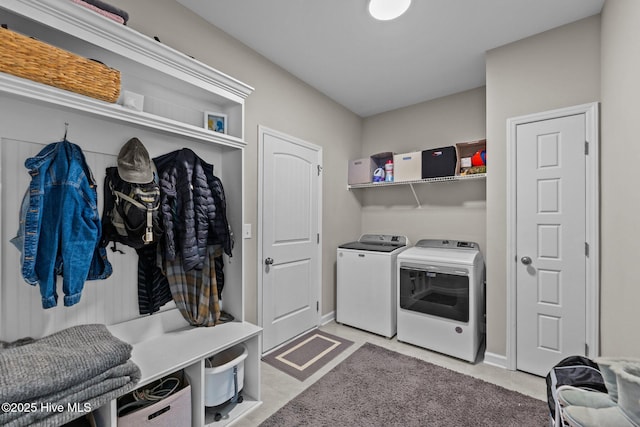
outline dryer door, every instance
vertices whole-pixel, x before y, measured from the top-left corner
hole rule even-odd
[[[439,266],[425,265],[423,266],[401,266],[399,275],[400,285],[400,297],[399,301],[400,309],[412,311],[467,323],[469,319],[469,302],[470,298],[469,279],[469,271],[462,268],[455,269]]]

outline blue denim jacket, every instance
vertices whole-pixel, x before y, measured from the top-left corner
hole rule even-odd
[[[43,308],[51,308],[57,305],[56,276],[60,273],[63,277],[64,306],[71,306],[79,302],[85,280],[105,279],[111,275],[112,267],[108,260],[105,248],[100,246],[101,223],[97,207],[97,193],[95,181],[80,147],[65,140],[60,142],[47,145],[37,156],[27,159],[25,163],[31,177],[31,182],[21,209],[21,222],[17,237],[11,241],[22,251],[22,274],[26,282],[33,285],[39,284]]]

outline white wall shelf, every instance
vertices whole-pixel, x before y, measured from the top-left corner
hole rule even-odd
[[[254,88],[126,26],[116,23],[70,1],[58,0],[44,0],[36,2],[25,0],[5,0],[0,8],[0,22],[8,25],[9,29],[37,39],[87,58],[95,59],[120,72],[122,81],[121,94],[126,90],[145,96],[144,111],[150,116],[138,115],[135,111],[122,108],[118,112],[117,105],[108,103],[32,82],[28,82],[10,90],[16,79],[3,83],[3,90],[42,102],[49,102],[64,106],[69,101],[68,107],[107,117],[143,124],[153,116],[157,116],[156,123],[149,124],[177,130],[180,123],[186,126],[177,133],[193,133],[193,128],[204,128],[204,111],[215,111],[228,114],[228,132],[219,136],[219,142],[228,141],[234,143],[243,140],[244,101]]]
[[[0,92],[19,98],[24,98],[33,103],[48,104],[60,108],[82,112],[99,118],[115,120],[138,127],[161,131],[170,135],[192,139],[204,143],[210,143],[233,147],[242,147],[246,144],[242,139],[229,135],[216,132],[168,118],[141,111],[136,111],[119,105],[105,102],[7,74],[0,72]]]
[[[398,186],[431,183],[443,182],[460,181],[480,179],[486,178],[486,173],[478,173],[480,174],[475,174],[455,176],[449,176],[409,181],[368,183],[358,184],[352,184],[348,185],[348,189],[373,188],[379,187]]]
[[[433,183],[467,181],[482,179],[486,179],[486,173],[481,173],[477,174],[461,175],[440,177],[409,181],[391,182],[364,183],[362,184],[352,184],[348,185],[348,190],[375,188],[381,188],[393,186],[409,186],[418,206],[421,207],[420,201],[414,189],[414,185]]]

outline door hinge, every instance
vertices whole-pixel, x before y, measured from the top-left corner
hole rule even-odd
[[[323,169],[323,167],[321,165],[317,165],[317,174],[319,177],[321,173]]]
[[[585,343],[585,356],[589,356],[589,348],[588,343]]]
[[[317,244],[321,243],[320,242],[320,236],[318,232],[317,234]]]
[[[316,304],[316,309],[318,313],[319,311],[319,301],[317,301]]]
[[[589,245],[586,241],[585,243],[585,256],[588,257],[589,257]]]
[[[585,155],[588,155],[589,153],[589,142],[587,141],[585,141]]]

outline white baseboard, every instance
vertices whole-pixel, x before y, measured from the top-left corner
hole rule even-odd
[[[320,323],[321,326],[326,324],[330,322],[335,320],[335,311],[333,311],[331,312],[321,316]]]
[[[483,363],[505,369],[507,369],[507,360],[506,356],[493,353],[485,351],[484,355],[484,359]]]

